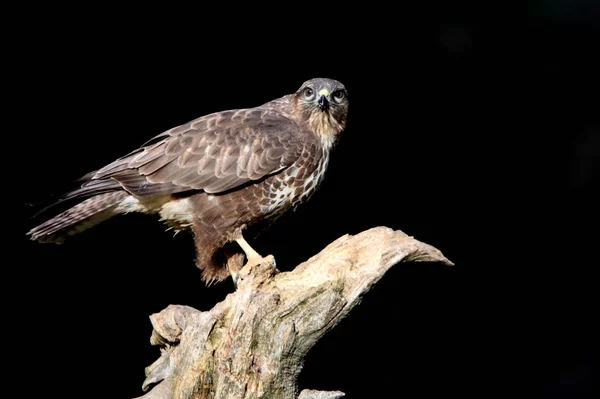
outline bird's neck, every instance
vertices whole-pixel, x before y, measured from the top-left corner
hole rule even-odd
[[[302,112],[293,95],[288,95],[279,99],[271,101],[271,105],[279,109],[283,114],[288,115],[297,122],[306,124],[307,128],[316,134],[320,141],[324,149],[329,150],[335,143],[339,134],[345,129],[345,121],[341,122],[337,121],[329,112],[323,112],[319,111],[308,113]]]
[[[344,130],[344,125],[336,120],[327,112],[312,112],[307,121],[309,129],[315,133],[320,138],[322,146],[326,149],[330,149],[335,143],[339,134]]]

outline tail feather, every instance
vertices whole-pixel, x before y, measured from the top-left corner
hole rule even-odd
[[[85,230],[115,215],[114,210],[119,203],[129,195],[126,191],[120,190],[93,196],[52,218],[31,230],[27,233],[34,240],[42,242],[53,242],[60,243],[67,237],[76,234]]]
[[[110,193],[121,190],[123,187],[116,180],[112,179],[93,180],[89,179],[97,172],[91,172],[79,178],[76,182],[80,183],[80,186],[66,193],[48,205],[39,210],[33,217],[36,218],[61,205],[66,202],[78,199],[82,201],[87,198],[94,197],[106,193]]]

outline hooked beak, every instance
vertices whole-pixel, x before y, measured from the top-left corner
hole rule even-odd
[[[325,95],[321,95],[319,99],[318,100],[318,105],[321,110],[321,111],[325,111],[329,109],[329,102],[326,97]]]

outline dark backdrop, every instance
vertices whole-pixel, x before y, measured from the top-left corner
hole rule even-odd
[[[343,391],[351,398],[403,396],[409,394],[521,392],[527,389],[550,392],[591,391],[597,329],[592,325],[593,267],[597,265],[597,206],[592,195],[593,161],[597,161],[600,129],[596,86],[599,36],[591,2],[539,2],[497,10],[466,6],[359,10],[356,17],[342,16],[306,3],[277,16],[251,17],[256,9],[184,10],[148,16],[147,10],[37,10],[27,29],[33,36],[18,46],[18,78],[20,118],[18,136],[26,165],[22,186],[19,277],[19,327],[30,339],[26,359],[35,359],[37,379],[45,391],[62,390],[63,396],[132,397],[142,395],[143,370],[160,355],[149,343],[151,326],[147,317],[171,304],[184,304],[206,311],[233,289],[231,281],[205,288],[193,263],[194,250],[190,234],[174,237],[153,216],[133,215],[113,219],[59,246],[30,243],[23,234],[35,224],[29,219],[36,209],[22,204],[46,200],[49,193],[59,194],[72,180],[123,155],[165,130],[214,111],[255,106],[296,90],[304,80],[318,76],[336,78],[347,86],[351,103],[348,126],[333,155],[325,182],[311,201],[280,220],[253,243],[262,254],[274,254],[283,272],[311,256],[338,237],[382,225],[401,230],[438,248],[457,265],[453,269],[435,264],[397,265],[364,299],[362,303],[308,354],[299,387]]]

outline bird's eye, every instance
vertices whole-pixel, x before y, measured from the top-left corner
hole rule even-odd
[[[339,103],[340,102],[345,98],[345,94],[344,90],[336,90],[333,94],[333,99],[334,97],[335,101]]]
[[[308,87],[304,89],[304,92],[305,98],[309,99],[313,97],[314,95],[314,90],[312,88]]]

